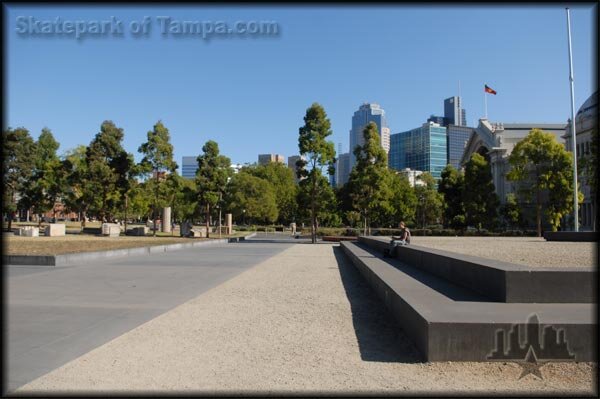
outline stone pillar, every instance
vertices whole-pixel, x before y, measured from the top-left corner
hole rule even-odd
[[[232,224],[232,214],[230,213],[228,213],[224,216],[226,216],[226,233],[227,235],[231,235],[233,233]]]
[[[171,220],[171,207],[164,207],[162,213],[162,219],[161,224],[162,228],[162,232],[168,233],[171,232],[172,227]]]

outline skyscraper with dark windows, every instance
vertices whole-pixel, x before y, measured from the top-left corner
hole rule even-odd
[[[363,130],[368,123],[373,122],[377,125],[379,135],[382,148],[388,153],[390,148],[390,130],[388,127],[385,112],[378,104],[372,103],[363,103],[354,114],[352,118],[352,127],[350,131],[349,166],[350,170],[354,167],[356,160],[353,152],[356,146],[362,146],[364,143]]]
[[[462,108],[461,97],[457,96],[453,96],[444,100],[444,112],[445,124],[448,125],[452,124],[459,126],[466,126],[466,111]]]

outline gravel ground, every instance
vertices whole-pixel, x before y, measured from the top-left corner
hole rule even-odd
[[[189,394],[246,393],[262,394],[359,393],[419,394],[424,393],[535,394],[591,394],[597,391],[596,381],[597,363],[551,363],[541,366],[542,379],[529,375],[519,379],[522,368],[517,363],[485,363],[463,362],[420,363],[413,346],[401,332],[401,325],[396,324],[360,276],[334,244],[306,245],[298,244],[204,294],[166,313],[20,388],[16,393],[79,392],[113,393],[118,392],[185,392]]]
[[[414,236],[410,238],[412,244],[464,254],[499,260],[524,265],[544,267],[589,267],[598,265],[597,242],[564,242],[546,241],[542,238],[532,237],[436,237]]]

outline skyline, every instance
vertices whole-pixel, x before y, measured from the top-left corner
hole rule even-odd
[[[488,119],[501,122],[566,123],[570,116],[565,5],[517,7],[499,6],[420,7],[410,6],[362,7],[265,6],[243,7],[35,7],[5,7],[7,22],[7,127],[26,127],[35,140],[46,125],[61,144],[59,154],[80,144],[88,145],[106,118],[125,130],[124,148],[139,160],[138,146],[146,140],[146,134],[160,118],[170,132],[180,173],[183,156],[197,156],[208,139],[218,141],[221,152],[235,163],[256,162],[260,153],[278,153],[288,157],[298,153],[297,136],[306,109],[315,101],[323,105],[332,123],[332,142],[347,152],[352,115],[363,102],[378,103],[384,109],[392,134],[417,128],[432,114],[443,115],[443,99],[460,94],[470,127],[484,114],[484,83],[499,93],[488,98]],[[180,19],[276,20],[282,28],[277,37],[214,39],[207,42],[196,38],[162,38],[158,30],[148,39],[121,38],[83,39],[19,37],[15,32],[15,18],[21,15],[89,19],[116,16],[124,20],[140,19],[145,15],[167,15]],[[597,84],[595,80],[594,19],[596,8],[591,5],[571,4],[576,111],[592,93]],[[532,107],[532,98],[540,103]]]

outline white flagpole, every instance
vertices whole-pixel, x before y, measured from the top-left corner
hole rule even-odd
[[[485,111],[485,117],[486,121],[488,117],[487,102],[487,90],[486,92],[484,88],[484,95]]]
[[[571,37],[570,16],[569,9],[567,6],[566,11],[567,19],[568,41],[569,65],[570,94],[571,96],[571,134],[573,158],[573,171],[574,203],[574,230],[575,232],[579,231],[578,208],[578,193],[577,170],[577,153],[576,138],[575,115],[574,92],[574,86],[573,67],[572,58]]]

